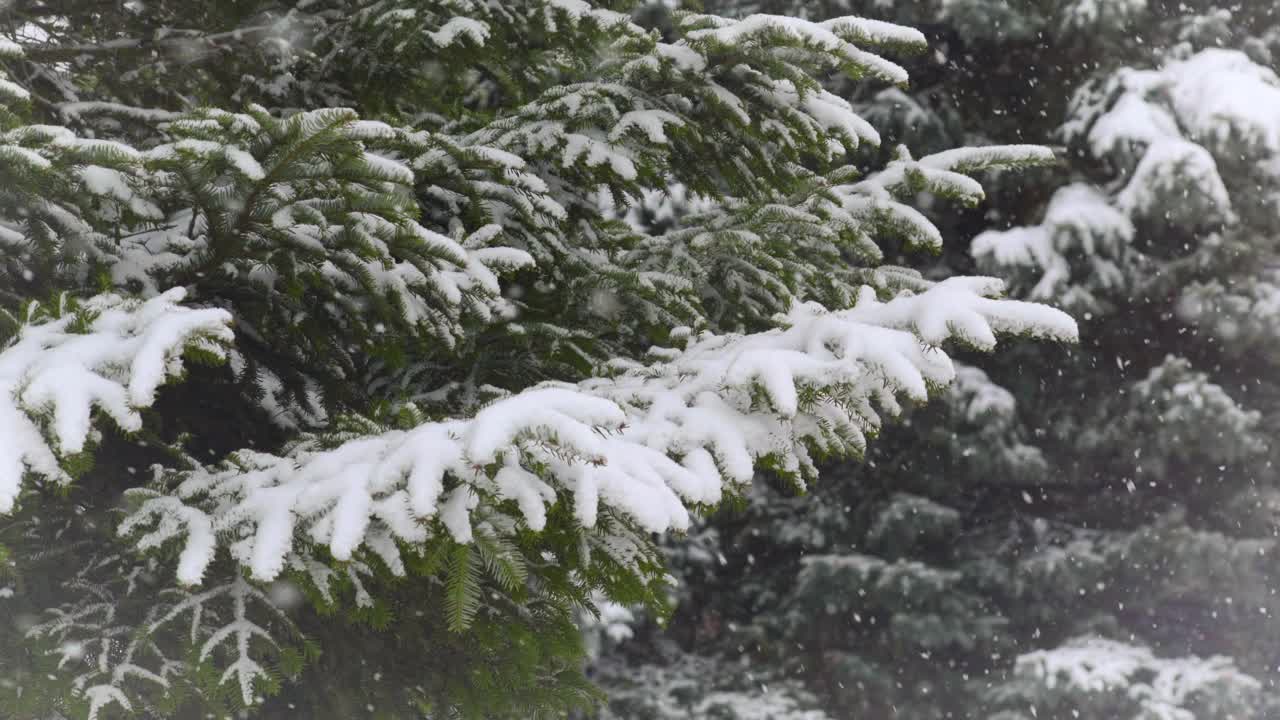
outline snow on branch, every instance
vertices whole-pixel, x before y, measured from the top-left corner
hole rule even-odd
[[[1122,69],[1102,85],[1086,85],[1072,101],[1072,117],[1061,130],[1066,141],[1083,145],[1095,156],[1125,159],[1128,180],[1116,203],[1131,215],[1160,215],[1169,203],[1182,208],[1183,216],[1194,221],[1235,219],[1225,180],[1230,178],[1219,165],[1239,157],[1270,156],[1280,152],[1280,78],[1272,69],[1256,64],[1240,51],[1212,48],[1152,70]]]
[[[151,548],[185,534],[187,547],[177,572],[182,583],[197,584],[217,551],[212,539],[232,538],[231,554],[259,580],[274,579],[284,568],[291,552],[308,542],[323,545],[341,562],[363,547],[383,559],[394,572],[403,568],[396,541],[418,546],[432,538],[431,519],[437,519],[455,542],[470,543],[475,508],[513,501],[524,524],[535,532],[545,527],[548,506],[571,496],[578,524],[594,529],[603,508],[651,532],[688,528],[690,506],[716,503],[726,488],[749,483],[761,463],[799,477],[815,473],[810,450],[839,455],[859,454],[880,423],[876,408],[896,412],[899,395],[924,401],[930,389],[951,382],[956,371],[940,345],[950,339],[990,350],[998,332],[1074,341],[1077,327],[1067,315],[1048,307],[994,298],[1003,284],[992,278],[953,278],[883,303],[866,287],[853,308],[832,313],[815,304],[795,305],[780,329],[743,336],[705,333],[657,364],[615,363],[616,374],[573,385],[547,383],[494,403],[470,419],[435,422],[349,441],[329,450],[305,442],[284,458],[245,450],[220,468],[187,470],[173,493],[138,489],[144,500],[118,530],[125,536],[141,532],[140,545]]]
[[[874,28],[853,18],[842,18],[822,23],[778,15],[754,14],[737,21],[720,17],[690,14],[683,17],[681,23],[689,40],[695,43],[709,43],[715,46],[730,47],[752,43],[773,41],[785,46],[796,45],[805,49],[829,54],[844,66],[895,84],[904,85],[908,79],[907,71],[897,64],[856,47],[853,43],[882,40],[906,41],[909,45],[923,46],[923,38],[911,35],[908,29],[879,22]]]
[[[1147,282],[1148,272],[1135,273],[1146,258],[1134,241],[1138,227],[1182,227],[1208,230],[1237,221],[1248,202],[1232,195],[1230,165],[1245,158],[1261,169],[1280,151],[1280,79],[1273,70],[1256,64],[1241,52],[1222,49],[1207,49],[1155,69],[1122,68],[1104,82],[1084,85],[1073,98],[1071,118],[1060,131],[1064,140],[1117,168],[1116,188],[1111,193],[1077,182],[1057,190],[1038,225],[984,231],[973,242],[972,251],[984,271],[1017,276],[1013,292],[1033,300],[1052,300],[1073,310],[1104,314],[1117,299],[1138,292],[1133,283]]]
[[[1124,692],[1140,709],[1138,717],[1165,720],[1193,720],[1196,716],[1188,707],[1197,695],[1216,687],[1230,693],[1227,697],[1240,698],[1257,691],[1260,686],[1257,680],[1239,670],[1228,657],[1205,657],[1158,658],[1147,648],[1095,637],[1082,637],[1056,648],[1028,653],[1018,658],[1014,672],[1022,678],[1037,681],[1052,689],[1061,685],[1064,690],[1089,693]]]
[[[824,21],[818,24],[850,43],[867,45],[880,48],[899,49],[921,52],[927,47],[927,41],[923,33],[914,28],[874,19],[846,16]]]
[[[221,360],[232,337],[229,314],[224,310],[180,308],[185,290],[176,288],[144,302],[130,301],[116,295],[99,295],[77,304],[64,295],[59,307],[46,309],[33,302],[22,317],[4,315],[18,330],[0,349],[0,462],[0,511],[10,512],[19,493],[21,480],[27,470],[61,484],[71,480],[58,459],[83,451],[90,436],[94,409],[107,413],[123,430],[132,431],[142,427],[138,409],[152,404],[157,387],[183,372],[183,353],[195,350]]]
[[[863,285],[872,285],[883,294],[906,287],[918,291],[931,285],[916,273],[877,266],[885,259],[880,243],[897,238],[908,247],[938,251],[944,242],[940,231],[926,216],[907,203],[922,191],[965,204],[976,204],[984,194],[979,182],[954,170],[1044,163],[1053,159],[1047,148],[1018,145],[965,148],[913,160],[904,148],[884,168],[848,184],[846,172],[808,178],[804,192],[775,202],[754,203],[736,198],[713,204],[682,216],[680,226],[663,234],[650,236],[621,258],[621,265],[674,279],[695,278],[709,288],[702,293],[707,315],[730,327],[741,317],[751,323],[769,324],[773,315],[797,302],[816,301],[832,309],[851,306]],[[773,237],[786,237],[786,242],[770,242]]]
[[[1103,298],[1125,289],[1125,265],[1130,259],[1130,245],[1136,230],[1130,218],[1115,208],[1099,190],[1085,183],[1073,183],[1057,190],[1046,208],[1042,222],[1038,225],[983,231],[972,241],[971,252],[982,269],[1006,276],[1026,276],[1026,298],[1036,301],[1057,301],[1070,309],[1097,312],[1103,307]],[[1070,260],[1074,255],[1089,258],[1085,273],[1073,267]],[[1021,291],[1023,282],[1017,282],[1014,290]]]

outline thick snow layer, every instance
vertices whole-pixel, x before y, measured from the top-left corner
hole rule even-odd
[[[1152,144],[1142,158],[1125,188],[1117,197],[1117,204],[1127,212],[1138,215],[1149,215],[1161,211],[1171,199],[1180,197],[1207,203],[1208,216],[1231,217],[1231,199],[1212,156],[1204,147],[1188,141],[1169,139]]]
[[[458,16],[451,19],[438,30],[427,34],[437,46],[443,48],[450,46],[460,37],[465,37],[478,46],[483,46],[489,38],[490,30],[487,24],[476,19]]]
[[[127,432],[141,428],[139,409],[150,405],[159,386],[182,371],[182,353],[191,346],[220,356],[232,338],[229,313],[216,309],[189,309],[178,306],[185,293],[178,287],[144,302],[131,302],[114,295],[100,295],[82,302],[79,313],[67,309],[52,318],[28,317],[16,336],[0,352],[0,436],[6,439],[0,446],[0,512],[10,511],[20,491],[20,481],[26,470],[55,482],[70,481],[58,463],[58,457],[82,452],[90,435],[93,412],[104,412]]]
[[[1258,688],[1258,680],[1238,670],[1230,659],[1217,656],[1205,659],[1197,657],[1159,658],[1146,648],[1097,637],[1084,637],[1069,642],[1061,647],[1029,653],[1018,657],[1016,669],[1017,674],[1037,679],[1050,688],[1061,686],[1086,693],[1123,692],[1140,704],[1144,717],[1166,720],[1195,720],[1195,715],[1186,705],[1199,693],[1215,685],[1224,685],[1239,691]]]
[[[1073,119],[1064,129],[1070,137],[1092,121],[1087,137],[1091,152],[1100,157],[1113,153],[1135,152],[1139,162],[1116,202],[1129,213],[1150,214],[1171,198],[1192,196],[1196,213],[1230,220],[1232,207],[1216,162],[1246,154],[1280,153],[1280,79],[1273,70],[1256,64],[1241,52],[1221,49],[1208,49],[1155,70],[1126,69],[1117,73],[1102,92],[1079,97],[1075,103],[1083,117]],[[1109,104],[1098,109],[1099,101]]]
[[[1060,188],[1052,198],[1039,225],[983,232],[974,239],[970,252],[985,268],[1002,271],[1023,267],[1038,274],[1038,279],[1026,296],[1034,300],[1054,300],[1089,306],[1097,303],[1084,297],[1093,289],[1073,286],[1073,269],[1069,257],[1082,256],[1091,260],[1090,284],[1113,288],[1124,280],[1117,264],[1132,240],[1135,229],[1128,217],[1109,203],[1107,197],[1090,185],[1077,183]]]
[[[1072,309],[1095,312],[1106,309],[1108,297],[1120,297],[1134,264],[1142,261],[1142,255],[1131,248],[1136,225],[1208,228],[1233,222],[1238,214],[1219,165],[1280,152],[1280,77],[1236,51],[1209,49],[1153,70],[1122,69],[1101,85],[1085,87],[1073,100],[1073,118],[1063,128],[1064,136],[1121,169],[1122,185],[1110,196],[1079,182],[1056,192],[1040,225],[980,233],[971,248],[984,270],[1031,278],[1020,291],[1031,300],[1052,300]]]
[[[1186,60],[1168,65],[1163,69],[1177,116],[1194,140],[1226,142],[1237,139],[1272,153],[1280,152],[1280,79],[1273,70],[1256,64],[1240,51],[1213,48],[1202,51]]]
[[[878,20],[856,17],[839,17],[821,22],[820,25],[849,42],[856,44],[863,43],[875,46],[925,48],[927,41],[923,33],[914,28]]]
[[[172,496],[148,498],[120,530],[123,534],[154,527],[141,541],[152,546],[191,526],[179,580],[196,584],[214,553],[205,529],[210,526],[217,537],[238,537],[230,551],[262,581],[278,576],[301,537],[327,546],[335,558],[346,559],[372,538],[387,535],[410,544],[424,543],[431,533],[425,521],[437,516],[457,542],[471,541],[472,515],[506,497],[516,501],[520,519],[533,530],[544,525],[547,506],[571,496],[579,523],[591,529],[606,505],[651,533],[689,527],[691,506],[717,502],[726,488],[750,483],[760,458],[769,454],[779,466],[797,472],[812,470],[807,448],[815,446],[846,453],[860,451],[879,421],[874,405],[893,409],[898,394],[919,399],[955,378],[954,365],[937,346],[956,338],[981,348],[991,348],[997,333],[1036,335],[1065,340],[1075,339],[1075,322],[1048,307],[990,298],[1003,287],[991,278],[952,278],[919,293],[881,302],[868,287],[852,309],[832,313],[812,304],[794,307],[783,329],[747,336],[702,335],[669,361],[570,386],[549,384],[494,402],[472,419],[438,422],[351,441],[329,451],[304,445],[287,458],[245,451],[223,469],[193,471]]]
[[[1168,110],[1149,101],[1145,95],[1149,86],[1158,81],[1158,75],[1152,71],[1139,71],[1127,70],[1121,72],[1119,81],[1134,89],[1121,95],[1112,107],[1098,119],[1089,134],[1090,148],[1095,155],[1100,156],[1123,149],[1129,144],[1147,146],[1164,139],[1180,137],[1177,121]]]

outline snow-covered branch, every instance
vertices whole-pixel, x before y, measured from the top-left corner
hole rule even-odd
[[[1048,307],[992,298],[1003,286],[991,278],[953,278],[922,292],[881,303],[868,287],[851,310],[829,312],[813,304],[794,307],[782,329],[746,336],[704,334],[662,363],[620,365],[616,376],[588,380],[578,385],[546,384],[494,403],[471,419],[432,423],[355,440],[326,451],[309,442],[285,457],[244,451],[218,470],[190,470],[171,496],[158,490],[138,490],[146,499],[119,529],[123,535],[145,530],[139,544],[150,548],[185,534],[186,549],[177,572],[182,583],[198,583],[216,551],[215,538],[236,537],[230,551],[259,580],[273,579],[284,569],[288,554],[307,542],[325,545],[336,559],[346,560],[363,547],[381,557],[393,571],[403,568],[395,541],[419,546],[430,538],[435,517],[458,543],[472,540],[471,514],[478,505],[513,500],[525,525],[536,531],[545,527],[548,505],[571,495],[578,524],[591,529],[605,507],[651,532],[688,528],[690,506],[716,503],[727,488],[748,483],[762,462],[798,476],[813,474],[812,449],[835,455],[858,454],[881,422],[876,408],[895,412],[900,395],[924,401],[929,389],[952,381],[955,367],[938,345],[953,339],[985,350],[994,346],[996,332],[1073,340],[1077,329],[1069,317]]]
[[[1042,683],[1051,690],[1060,687],[1063,692],[1090,693],[1125,693],[1139,711],[1132,717],[1165,720],[1193,720],[1196,716],[1189,707],[1198,695],[1216,687],[1242,703],[1246,696],[1257,691],[1261,685],[1256,679],[1239,670],[1229,658],[1218,656],[1207,658],[1194,657],[1159,658],[1150,649],[1097,637],[1083,637],[1072,640],[1060,647],[1028,653],[1018,658],[1015,671],[1024,680]]]
[[[222,310],[179,307],[185,291],[178,287],[144,302],[130,301],[115,295],[99,295],[77,304],[64,296],[61,306],[47,311],[33,303],[22,318],[9,317],[19,330],[0,351],[0,435],[6,439],[0,446],[0,511],[9,512],[18,496],[21,480],[26,470],[60,484],[71,481],[58,459],[83,451],[90,436],[93,411],[101,410],[127,432],[141,428],[139,409],[151,405],[158,387],[182,372],[184,352],[199,351],[220,359],[232,337],[229,314]]]

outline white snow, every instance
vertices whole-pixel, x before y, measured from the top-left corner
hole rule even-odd
[[[928,44],[924,34],[917,29],[879,20],[851,16],[829,19],[818,24],[851,43],[864,43],[876,46],[897,46],[923,48]]]
[[[59,104],[58,109],[61,114],[69,118],[77,118],[85,114],[115,114],[150,122],[158,122],[177,119],[181,114],[161,109],[144,108],[116,103],[101,101],[80,101]]]
[[[137,409],[151,404],[157,387],[182,371],[181,354],[190,345],[220,355],[232,339],[229,313],[216,309],[189,309],[178,306],[185,292],[179,287],[144,302],[131,302],[114,295],[98,295],[83,302],[84,311],[96,314],[84,333],[71,331],[76,315],[68,311],[56,318],[31,317],[8,346],[0,350],[0,432],[7,440],[0,448],[0,512],[10,512],[19,492],[24,467],[56,483],[70,480],[57,464],[57,456],[81,452],[90,436],[91,419],[95,410],[105,412],[125,430],[139,429],[142,419]],[[39,427],[47,426],[57,446],[46,445]]]
[[[637,170],[633,161],[622,148],[579,133],[566,133],[562,161],[562,166],[566,168],[572,167],[580,162],[588,168],[607,164],[614,173],[624,180],[634,180],[637,176]]]
[[[1026,296],[1031,299],[1061,301],[1069,305],[1097,306],[1091,290],[1073,285],[1069,256],[1082,254],[1091,261],[1088,276],[1090,281],[1103,287],[1116,288],[1124,278],[1118,264],[1132,240],[1135,230],[1127,215],[1111,205],[1105,195],[1088,184],[1076,183],[1060,188],[1052,198],[1039,225],[1000,231],[985,231],[974,239],[970,252],[987,268],[998,269],[1026,268],[1038,273],[1038,279]]]
[[[1047,307],[985,297],[1000,292],[1000,282],[987,278],[952,278],[918,294],[880,302],[868,288],[853,309],[832,313],[812,304],[794,307],[783,329],[747,336],[703,336],[669,362],[571,386],[548,384],[496,401],[471,419],[446,421],[351,441],[332,450],[311,449],[305,443],[289,458],[244,452],[223,470],[196,470],[176,491],[185,508],[200,508],[213,528],[246,534],[231,550],[261,580],[271,580],[283,569],[296,526],[340,557],[348,557],[372,535],[387,533],[408,544],[426,541],[423,521],[437,515],[457,542],[472,540],[471,515],[485,497],[512,497],[529,528],[540,528],[559,487],[569,491],[582,506],[574,511],[586,527],[592,526],[605,503],[651,532],[688,528],[688,503],[714,503],[727,486],[750,483],[757,458],[772,453],[797,471],[808,463],[805,445],[863,447],[870,409],[856,410],[878,397],[902,393],[923,399],[929,385],[947,384],[955,370],[944,352],[930,348],[954,336],[987,348],[997,332],[1074,339],[1076,325],[1066,316]],[[129,533],[160,523],[190,524],[167,497],[146,500],[121,531]],[[800,404],[799,387],[851,388],[850,404],[820,397],[815,405]],[[764,390],[771,406],[762,408],[752,401],[754,386]],[[498,461],[503,468],[493,479],[479,469]],[[191,564],[184,573],[196,578],[203,569]],[[403,507],[411,516],[388,512]]]
[[[665,130],[665,125],[683,126],[684,122],[677,116],[669,112],[662,110],[651,109],[630,111],[622,115],[610,134],[610,139],[615,141],[623,136],[632,126],[640,129],[650,142],[658,144],[666,144],[668,140]]]
[[[489,38],[490,29],[486,23],[469,17],[458,16],[452,18],[437,31],[426,33],[438,47],[444,48],[450,46],[460,37],[467,37],[470,41],[479,46],[483,46]]]
[[[1214,685],[1225,685],[1240,691],[1259,688],[1258,680],[1238,670],[1230,659],[1218,656],[1205,659],[1193,656],[1177,658],[1158,658],[1147,648],[1097,637],[1081,637],[1056,648],[1024,654],[1017,659],[1016,673],[1041,680],[1049,689],[1060,686],[1088,693],[1121,691],[1140,703],[1142,716],[1160,720],[1195,720],[1195,716],[1187,704],[1197,694]]]
[[[1200,52],[1186,60],[1168,65],[1162,71],[1168,82],[1173,108],[1193,139],[1203,142],[1215,140],[1223,143],[1237,136],[1254,147],[1273,153],[1280,152],[1280,79],[1273,70],[1256,64],[1240,51],[1211,48]]]
[[[379,175],[391,181],[405,185],[412,185],[414,181],[413,172],[401,162],[370,152],[364,152],[361,159]]]
[[[5,78],[0,77],[0,93],[11,99],[19,101],[27,101],[30,97],[30,92],[21,86]]]
[[[695,30],[687,33],[687,37],[693,41],[711,40],[722,45],[732,45],[747,42],[751,37],[769,33],[782,33],[806,44],[834,54],[849,62],[859,66],[872,74],[895,84],[905,84],[908,79],[907,72],[900,66],[876,55],[860,50],[840,37],[833,29],[842,29],[839,24],[817,23],[793,17],[763,14],[754,14],[737,21],[728,21],[718,26]],[[699,20],[707,16],[696,16]]]
[[[1183,209],[1192,208],[1201,221],[1211,221],[1215,218],[1228,219],[1233,216],[1230,196],[1220,175],[1214,158],[1203,146],[1180,139],[1166,139],[1152,144],[1144,154],[1128,183],[1115,200],[1119,207],[1131,214],[1149,217],[1162,211],[1170,203],[1182,199]]]
[[[1089,134],[1091,148],[1095,155],[1102,156],[1123,149],[1130,143],[1149,145],[1159,140],[1180,137],[1177,122],[1168,110],[1148,101],[1139,92],[1126,92],[1119,98],[1111,109],[1097,120]],[[1132,81],[1150,78],[1150,73],[1143,74],[1131,71],[1121,75]]]
[[[224,150],[225,155],[230,163],[242,174],[250,180],[257,181],[265,178],[265,173],[261,166],[251,154],[234,146],[227,146]]]

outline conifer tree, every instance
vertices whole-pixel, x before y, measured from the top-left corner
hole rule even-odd
[[[761,481],[751,489],[761,500],[718,515],[697,533],[698,549],[670,548],[681,584],[672,630],[635,622],[634,637],[600,662],[622,717],[673,717],[714,697],[748,697],[784,697],[795,717],[1022,718],[1253,718],[1276,714],[1275,638],[1270,629],[1275,574],[1274,399],[1269,369],[1269,275],[1275,250],[1274,135],[1277,129],[1275,12],[1259,4],[1224,11],[1206,3],[894,3],[892,19],[924,28],[934,52],[906,65],[916,82],[909,90],[830,86],[913,148],[946,139],[1060,144],[1067,167],[988,179],[991,197],[981,213],[959,214],[936,274],[977,271],[1014,277],[1014,295],[1060,305],[1083,319],[1081,348],[1054,373],[1036,371],[1045,358],[1033,347],[989,358],[969,356],[941,402],[915,409],[871,446],[864,464],[828,468],[808,496],[796,498]],[[796,3],[702,2],[726,15],[763,11],[824,16],[871,11],[874,2]],[[631,680],[649,668],[668,669],[664,689],[648,695]],[[926,79],[941,66],[949,69],[935,87]],[[678,667],[702,666],[692,679]]]
[[[1048,306],[1003,298],[1003,282],[983,276],[927,277],[908,266],[943,246],[943,233],[911,204],[920,194],[970,207],[984,198],[973,172],[1050,163],[1046,148],[1021,144],[868,154],[882,140],[874,125],[822,84],[831,75],[882,87],[907,85],[907,71],[885,56],[924,48],[918,31],[876,20],[677,14],[666,36],[633,22],[625,3],[326,0],[304,3],[146,2],[106,8],[92,3],[17,0],[0,9],[3,184],[0,217],[0,495],[4,603],[17,622],[4,626],[1,705],[21,717],[184,717],[240,710],[326,717],[536,717],[594,705],[577,617],[619,604],[664,611],[668,573],[654,534],[688,531],[696,513],[748,495],[757,471],[802,488],[824,458],[858,456],[905,400],[923,401],[958,377],[948,351],[993,349],[998,334],[1074,340],[1075,322]],[[667,232],[639,231],[616,211],[673,187],[698,199],[701,210]]]

